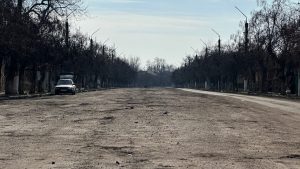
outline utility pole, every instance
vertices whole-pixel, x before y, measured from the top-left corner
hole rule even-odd
[[[70,44],[69,40],[70,36],[70,27],[68,18],[73,12],[69,14],[68,14],[66,10],[66,14],[65,17],[66,15],[65,28],[65,43],[67,52],[66,53],[68,60],[72,61],[73,62],[74,62],[73,58],[74,57],[70,58],[70,53],[69,55],[70,51],[69,52],[70,48]],[[69,72],[71,70],[68,70],[69,65],[65,66],[66,62],[62,62],[64,63],[60,64],[61,73],[65,72]]]
[[[93,32],[90,38],[90,46],[91,52],[93,49],[93,41],[94,43],[93,39],[93,35],[97,33],[101,28],[98,28],[97,30]]]
[[[66,47],[69,48],[69,36],[70,32],[68,19],[70,15],[71,15],[77,10],[72,11],[69,15],[67,10],[66,9],[66,16],[65,31],[66,31],[65,34],[65,39]]]
[[[219,33],[213,29],[212,30],[213,32],[217,34],[219,38],[218,42],[218,46],[219,58],[221,55],[221,37]],[[219,77],[218,84],[218,91],[220,91],[220,81],[221,77]],[[222,73],[220,72],[219,72],[220,74]],[[219,62],[218,65],[219,67]]]
[[[210,88],[210,81],[208,77],[206,75],[204,85],[205,90],[209,90]],[[208,47],[207,43],[206,43],[201,39],[200,39],[204,45],[205,47],[205,58],[209,57],[208,56]]]
[[[18,0],[17,3],[17,11],[18,15],[21,14],[23,8],[23,4],[24,0]]]
[[[67,17],[65,25],[65,32],[66,30],[65,35],[65,43],[67,48],[69,48],[69,26],[68,17]]]
[[[300,97],[300,67],[297,72],[297,96]]]
[[[200,39],[204,45],[205,47],[205,57],[209,56],[208,55],[208,45],[201,39]]]
[[[245,21],[245,33],[244,31],[245,39],[245,53],[248,53],[249,43],[249,36],[248,38],[249,34],[249,25],[247,16],[237,7],[235,7],[241,14],[245,16],[246,20]]]
[[[217,34],[219,38],[218,42],[218,46],[219,56],[221,55],[221,37],[219,33],[213,29],[212,30],[213,32]]]
[[[247,16],[236,6],[234,7],[246,18],[245,23],[245,33],[244,31],[245,39],[244,45],[245,47],[245,55],[246,57],[248,53],[249,43],[249,25]],[[245,93],[248,89],[248,80],[246,79],[244,79],[244,91]]]
[[[72,54],[72,56],[70,56],[70,27],[69,20],[68,20],[70,15],[71,15],[75,12],[77,11],[75,10],[71,11],[68,15],[68,9],[66,9],[65,13],[66,11],[65,17],[66,15],[65,30],[65,42],[67,53],[67,55],[66,53],[68,60],[69,58],[71,62],[74,62],[74,58]],[[62,70],[65,71],[71,71],[69,70],[64,70],[63,67],[64,63],[60,65],[61,67],[61,72]],[[68,65],[65,67],[69,67],[70,66]],[[71,68],[67,68],[69,69]]]

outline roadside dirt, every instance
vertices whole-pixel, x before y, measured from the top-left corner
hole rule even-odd
[[[237,99],[243,102],[245,101],[259,104],[263,106],[266,106],[271,108],[275,108],[279,110],[296,113],[300,113],[300,104],[299,100],[293,100],[282,98],[278,98],[253,96],[237,94],[226,93],[216,92],[206,91],[190,89],[181,89],[181,90],[190,92],[203,94],[210,95],[219,96],[228,97],[232,98]]]
[[[65,169],[134,168],[138,169],[143,168],[168,169],[172,168],[253,169],[300,169],[300,114],[263,106],[259,104],[237,100],[232,98],[192,93],[174,89],[117,89],[79,94],[75,96],[58,96],[12,101],[0,101],[0,169],[33,169],[37,168],[54,169],[67,168]]]

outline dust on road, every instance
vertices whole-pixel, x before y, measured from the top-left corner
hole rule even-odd
[[[45,97],[41,99],[32,99],[0,102],[0,168],[10,169],[23,168],[33,169],[38,168],[77,168],[154,168],[158,169],[181,168],[213,168],[228,169],[235,168],[240,169],[249,168],[273,169],[300,168],[300,113],[287,112],[253,103],[239,101],[231,98],[185,92],[175,89],[116,89],[103,91],[79,94],[75,96],[61,96]]]

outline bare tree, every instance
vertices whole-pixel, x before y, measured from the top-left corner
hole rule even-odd
[[[264,92],[276,92],[285,93],[286,89],[290,89],[292,93],[296,93],[296,80],[298,80],[299,70],[300,66],[299,61],[299,35],[300,19],[299,4],[286,0],[275,0],[271,3],[265,0],[258,0],[259,9],[253,12],[250,21],[250,36],[251,40],[249,46],[249,52],[246,56],[242,50],[242,31],[239,31],[232,37],[233,43],[227,45],[221,56],[216,58],[216,50],[210,50],[209,55],[201,56],[188,57],[181,68],[177,69],[173,75],[173,81],[180,85],[187,86],[195,82],[204,83],[205,79],[209,79],[214,87],[216,84],[216,77],[220,76],[222,88],[239,88],[240,78],[242,76],[246,79],[250,79],[250,90]]]

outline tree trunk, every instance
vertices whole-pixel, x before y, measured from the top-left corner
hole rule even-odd
[[[31,73],[31,84],[30,93],[33,94],[36,92],[36,86],[37,72],[37,68],[36,63],[33,67],[33,69]]]
[[[5,81],[5,94],[8,95],[15,95],[19,94],[18,90],[19,82],[19,65],[11,56],[8,60],[8,61],[5,68],[5,72],[6,76]]]
[[[46,74],[45,70],[41,70],[40,73],[40,79],[38,81],[38,91],[39,93],[43,93],[44,91],[44,86],[43,86],[45,78],[45,72]]]
[[[2,57],[0,57],[0,75],[3,75],[2,74],[2,70],[3,62],[4,58]],[[0,77],[1,78],[1,76]],[[0,79],[0,80],[1,80],[1,79]]]
[[[18,91],[19,89],[19,94],[24,94],[24,89],[25,85],[24,87],[25,77],[25,67],[23,66],[21,66],[19,72],[19,87]]]
[[[267,87],[267,81],[266,83],[267,79],[267,71],[266,70],[262,70],[261,84],[260,88],[260,92],[264,93],[268,90],[266,89]]]
[[[5,94],[8,95],[17,95],[19,94],[18,90],[19,82],[19,78],[18,71],[13,70],[11,71],[6,73],[5,86]]]
[[[5,77],[4,79],[5,75],[4,73],[5,69],[5,65],[4,56],[1,60],[0,69],[0,92],[4,91]]]
[[[98,75],[96,73],[94,80],[94,88],[97,89],[98,87]]]
[[[300,96],[300,69],[298,69],[297,78],[297,96]]]
[[[17,3],[17,10],[19,11],[16,11],[20,14],[22,10],[23,6],[23,1],[25,0],[18,0]]]
[[[244,92],[247,92],[248,90],[248,80],[246,79],[244,79]]]
[[[48,83],[48,92],[51,92],[52,86],[51,80],[52,82],[52,77],[53,73],[51,67],[49,70]]]
[[[86,77],[87,76],[83,75],[82,80],[82,88],[86,89]]]

